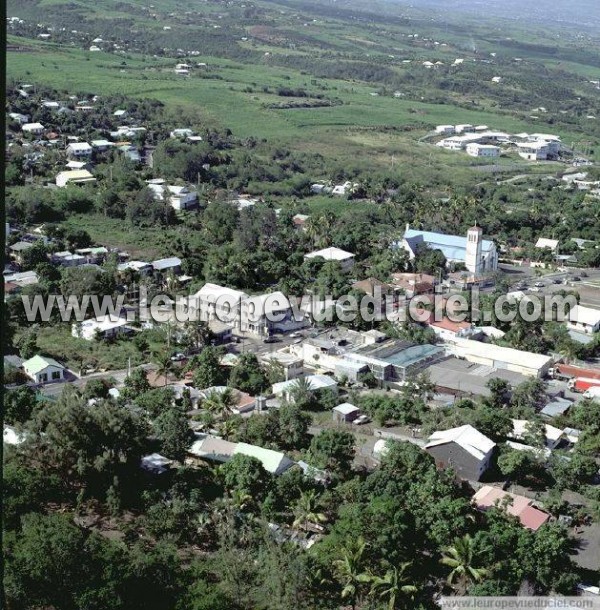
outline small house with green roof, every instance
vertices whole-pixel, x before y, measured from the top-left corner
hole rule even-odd
[[[52,358],[37,355],[23,362],[23,369],[29,378],[36,383],[45,383],[61,381],[65,379],[65,367]]]

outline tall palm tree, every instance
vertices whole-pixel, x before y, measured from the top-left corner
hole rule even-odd
[[[389,610],[394,610],[397,606],[400,597],[405,596],[412,598],[417,591],[417,587],[409,583],[405,572],[411,566],[410,562],[401,563],[399,567],[393,566],[388,569],[382,577],[374,575],[370,577],[371,587],[371,593],[378,596],[381,599],[387,599],[387,605]]]
[[[333,562],[336,576],[343,587],[341,595],[343,599],[349,598],[351,602],[353,610],[355,610],[356,606],[361,590],[361,585],[369,582],[369,575],[363,571],[363,556],[367,546],[366,542],[361,535],[358,539],[342,549],[342,558]]]
[[[166,387],[168,383],[168,377],[169,373],[173,370],[173,362],[170,357],[168,353],[164,352],[160,353],[156,353],[154,358],[158,367],[156,371],[157,378],[164,375],[164,386]]]
[[[326,515],[318,510],[320,502],[315,490],[312,489],[302,494],[295,505],[293,510],[295,518],[293,525],[294,528],[302,528],[306,530],[309,523],[318,524],[326,522]]]
[[[452,585],[458,579],[458,589],[465,592],[468,582],[479,582],[483,580],[488,573],[487,569],[475,567],[475,551],[473,539],[467,534],[461,538],[456,538],[453,545],[446,547],[442,550],[443,556],[440,562],[452,569],[447,579],[448,584]]]
[[[291,395],[295,403],[300,404],[307,404],[311,403],[314,397],[314,394],[311,382],[305,377],[299,377],[291,386]]]

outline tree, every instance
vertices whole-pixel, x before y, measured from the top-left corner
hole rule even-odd
[[[385,574],[382,576],[371,575],[370,580],[372,593],[382,599],[387,599],[387,604],[388,610],[394,610],[397,606],[400,597],[408,596],[412,597],[417,591],[417,587],[409,583],[405,573],[410,566],[410,562],[404,562],[397,567],[393,566],[386,570]]]
[[[257,395],[264,391],[268,386],[268,381],[265,372],[262,368],[255,354],[251,353],[246,353],[241,355],[231,372],[229,379],[229,385],[242,391],[252,395]]]
[[[306,447],[309,440],[308,430],[312,420],[309,414],[303,412],[297,404],[288,405],[284,403],[278,411],[278,434],[279,444],[283,447],[297,450]]]
[[[256,458],[241,454],[235,454],[229,461],[220,467],[219,472],[222,477],[226,487],[230,492],[237,491],[245,493],[256,499],[262,498],[266,495],[270,481],[269,473],[265,470],[261,462]]]
[[[210,387],[224,385],[226,381],[226,373],[219,363],[220,357],[220,353],[218,349],[213,347],[205,347],[195,362],[196,368],[194,372],[194,383],[197,388],[205,389]]]
[[[4,410],[4,418],[7,423],[14,424],[18,423],[22,424],[30,419],[36,407],[38,400],[35,390],[27,386],[24,386],[11,391],[5,391],[3,398]]]
[[[506,404],[510,389],[510,384],[506,380],[499,378],[492,378],[486,383],[486,387],[490,390],[490,396],[486,400],[492,408],[500,408],[505,406]]]
[[[326,515],[319,511],[319,499],[315,490],[311,489],[301,494],[293,508],[294,518],[293,527],[298,528],[307,529],[308,524],[313,524],[317,525],[326,522]]]
[[[350,474],[355,453],[354,442],[354,438],[352,434],[346,431],[330,430],[324,430],[312,438],[308,452],[308,458],[310,463],[316,467],[324,469],[344,478]]]
[[[521,482],[531,473],[534,466],[538,466],[537,459],[528,451],[524,451],[511,449],[507,449],[502,452],[498,459],[498,467],[503,475],[517,482]]]
[[[236,394],[235,396],[236,391],[231,388],[227,388],[221,391],[214,390],[206,394],[206,395],[201,404],[202,408],[222,420],[227,419],[231,414],[234,407],[237,403]]]
[[[157,435],[161,443],[161,452],[168,457],[179,461],[183,460],[191,444],[193,438],[193,434],[189,426],[186,412],[177,407],[172,407],[163,411],[157,418],[154,423],[154,427]]]
[[[544,382],[538,379],[532,379],[523,382],[514,389],[511,399],[511,405],[518,410],[531,410],[541,405],[545,398],[545,389]]]
[[[292,402],[301,409],[305,410],[314,408],[317,402],[316,395],[312,387],[310,380],[305,377],[299,377],[290,387],[290,391]]]
[[[147,375],[144,369],[138,368],[140,369],[134,369],[125,379],[124,384],[125,388],[124,393],[126,397],[135,398],[147,392],[151,389],[150,383],[148,382]]]
[[[333,565],[336,577],[342,586],[341,599],[350,599],[353,609],[356,608],[362,585],[368,582],[369,578],[368,574],[364,572],[364,560],[363,558],[367,545],[363,538],[359,537],[358,539],[350,541],[341,550],[341,559],[335,560]]]
[[[21,337],[18,341],[18,347],[22,358],[26,360],[31,358],[38,353],[37,338],[37,334],[33,331],[29,331]]]
[[[157,378],[164,377],[164,386],[166,387],[168,384],[168,380],[169,374],[173,369],[174,365],[169,354],[166,352],[161,352],[154,355],[158,367],[155,374]]]
[[[468,582],[478,582],[483,580],[488,573],[487,569],[475,567],[476,561],[473,540],[470,535],[466,534],[461,538],[456,538],[453,545],[443,549],[443,555],[440,561],[443,565],[452,568],[447,580],[451,585],[458,579],[458,587],[460,591],[464,592]]]
[[[6,584],[8,597],[27,607],[35,606],[44,607],[50,606],[67,610],[75,610],[80,607],[77,598],[86,582],[85,538],[83,532],[75,526],[67,515],[57,514],[44,515],[35,513],[23,515],[20,534],[8,541],[7,579]]]

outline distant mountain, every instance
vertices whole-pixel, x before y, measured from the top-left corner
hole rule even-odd
[[[454,12],[468,13],[481,18],[490,17],[500,17],[521,22],[543,23],[558,28],[563,27],[592,29],[600,27],[600,2],[596,0],[552,0],[548,1],[530,0],[389,0],[392,2],[417,8],[430,8],[439,10],[441,15],[449,16]]]

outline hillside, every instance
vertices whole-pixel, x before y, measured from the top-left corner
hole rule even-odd
[[[172,0],[158,0],[151,7],[141,2],[28,1],[8,3],[8,16],[21,18],[25,23],[11,23],[9,38],[21,50],[8,56],[8,76],[15,80],[32,79],[66,90],[116,92],[159,99],[168,104],[196,108],[208,120],[241,136],[280,140],[308,151],[349,159],[366,154],[375,165],[387,166],[393,156],[411,166],[425,154],[440,160],[441,181],[472,163],[427,147],[425,152],[417,141],[438,123],[484,123],[500,130],[558,132],[568,143],[596,143],[600,134],[598,123],[585,117],[600,115],[595,86],[590,83],[600,65],[600,52],[585,46],[575,37],[556,43],[556,39],[539,31],[525,38],[509,38],[492,25],[431,19],[427,10],[380,2],[365,10],[356,2],[313,2],[306,0],[189,3],[183,13]],[[178,78],[171,72],[176,58],[184,57],[207,65],[187,79]],[[93,40],[101,38],[101,52],[88,52]],[[424,61],[438,62],[433,70],[424,68]],[[43,42],[38,37],[50,27],[50,36]],[[532,111],[540,106],[547,110],[543,115]],[[503,79],[500,85],[491,82],[497,75]]]

